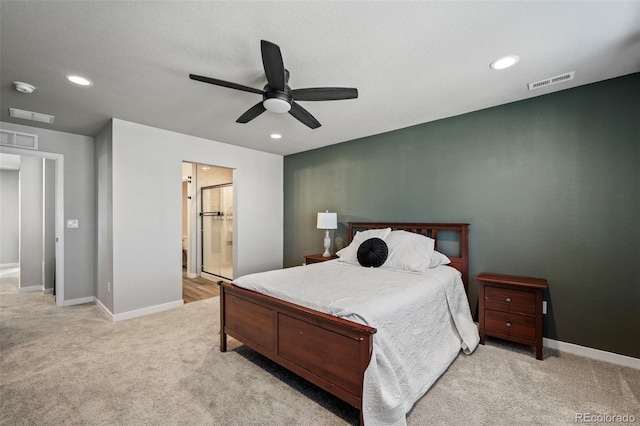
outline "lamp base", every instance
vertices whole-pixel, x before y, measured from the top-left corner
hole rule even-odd
[[[330,235],[329,234],[329,230],[326,230],[325,233],[324,242],[324,246],[325,250],[322,256],[325,257],[331,257],[330,249],[331,243]]]

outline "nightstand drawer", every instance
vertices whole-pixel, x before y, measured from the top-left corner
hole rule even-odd
[[[484,305],[486,309],[493,309],[508,312],[520,313],[530,315],[536,315],[536,296],[534,292],[517,290],[509,288],[502,288],[486,286],[484,293]]]
[[[536,317],[521,315],[511,313],[489,310],[485,310],[484,315],[484,323],[486,332],[492,334],[499,334],[507,336],[512,336],[532,340],[536,339]]]

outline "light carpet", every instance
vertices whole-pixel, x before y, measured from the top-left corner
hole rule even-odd
[[[181,308],[113,324],[94,304],[56,308],[51,295],[18,292],[17,268],[0,270],[0,412],[2,425],[339,425],[358,424],[359,413],[351,407],[234,341],[230,341],[230,352],[222,353],[218,350],[219,300],[215,298],[187,304]],[[529,348],[492,339],[470,356],[460,355],[435,385],[414,407],[406,420],[409,425],[507,425],[524,424],[549,425],[576,424],[576,413],[616,415],[632,415],[640,424],[640,371],[545,349],[545,361],[537,361]]]

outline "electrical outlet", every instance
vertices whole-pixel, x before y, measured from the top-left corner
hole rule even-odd
[[[109,282],[107,282],[107,291],[109,295],[111,292],[111,283]]]
[[[542,304],[542,312],[545,316],[547,313],[547,301],[543,301]]]

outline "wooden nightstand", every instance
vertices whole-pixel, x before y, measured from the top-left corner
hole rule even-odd
[[[338,256],[334,255],[333,255],[329,257],[323,257],[322,253],[319,254],[305,255],[305,264],[309,264],[322,262],[338,258]]]
[[[542,361],[543,314],[542,310],[543,292],[547,287],[547,281],[544,279],[496,274],[483,272],[475,278],[479,283],[479,325],[480,343],[485,344],[485,336],[492,336],[536,347],[536,358]]]

